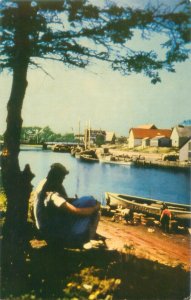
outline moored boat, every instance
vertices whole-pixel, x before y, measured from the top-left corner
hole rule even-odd
[[[91,162],[89,163],[94,162],[99,162],[99,159],[97,158],[95,158],[88,154],[81,154],[80,157],[81,160],[87,162]]]
[[[114,160],[115,161],[104,159],[105,158],[101,158],[98,160],[102,163],[110,164],[121,165],[132,165],[133,163],[133,161],[129,160],[123,160],[125,161],[121,160],[120,161]]]
[[[165,201],[157,200],[151,198],[147,198],[129,195],[127,194],[121,194],[106,192],[105,194],[106,204],[112,207],[128,208],[132,209],[133,212],[144,213],[154,216],[158,218],[160,217],[162,205],[165,202],[167,205],[172,214],[172,216],[174,220],[178,220],[187,223],[190,227],[191,217],[191,205],[174,203]]]
[[[59,144],[57,144],[53,146],[52,149],[54,152],[57,152],[70,153],[71,151],[70,147],[65,145]]]
[[[82,153],[83,153],[84,150],[83,147],[76,146],[78,147],[72,147],[71,150],[71,155],[74,157],[76,157]]]
[[[121,156],[105,155],[104,156],[102,155],[99,160],[100,160],[101,163],[113,164],[120,165],[129,165],[133,164],[133,162],[131,158],[129,157]]]

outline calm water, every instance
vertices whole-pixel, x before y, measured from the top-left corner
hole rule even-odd
[[[65,177],[64,184],[69,196],[73,197],[76,193],[78,196],[87,195],[93,195],[101,201],[105,191],[120,193],[126,193],[139,196],[151,197],[157,199],[168,201],[184,203],[190,204],[190,175],[188,171],[177,171],[173,169],[149,168],[130,166],[123,166],[98,163],[89,163],[83,162],[73,157],[69,154],[38,150],[25,150],[20,152],[20,163],[22,170],[26,162],[30,164],[33,173],[36,175],[32,182],[35,187],[42,178],[46,177],[49,168],[52,163],[59,162],[65,165],[71,173]]]

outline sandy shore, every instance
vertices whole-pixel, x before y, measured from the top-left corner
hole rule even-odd
[[[189,233],[169,234],[164,234],[160,228],[156,227],[150,228],[143,225],[129,225],[122,223],[118,223],[112,222],[110,218],[101,215],[101,219],[98,228],[97,232],[106,238],[105,242],[107,247],[112,250],[127,251],[131,251],[131,253],[141,258],[145,258],[153,261],[157,261],[163,264],[174,267],[180,265],[186,270],[189,271],[191,266],[190,254],[191,248],[190,237]]]

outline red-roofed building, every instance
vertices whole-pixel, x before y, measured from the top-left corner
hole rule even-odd
[[[147,146],[148,144],[148,140],[154,139],[158,141],[158,146],[170,146],[170,138],[172,131],[171,129],[151,129],[135,128],[131,128],[129,132],[129,148],[133,148],[137,146],[141,146],[146,137],[147,139]],[[165,145],[164,145],[162,141],[165,141]]]

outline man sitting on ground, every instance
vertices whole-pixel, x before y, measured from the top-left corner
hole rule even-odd
[[[68,196],[62,183],[65,177],[69,172],[61,163],[54,163],[51,168],[46,178],[42,180],[36,190],[34,205],[34,214],[37,227],[47,241],[61,241],[64,245],[75,246],[80,246],[95,238],[97,226],[99,221],[99,217],[100,203],[91,196],[86,196],[69,200]]]

